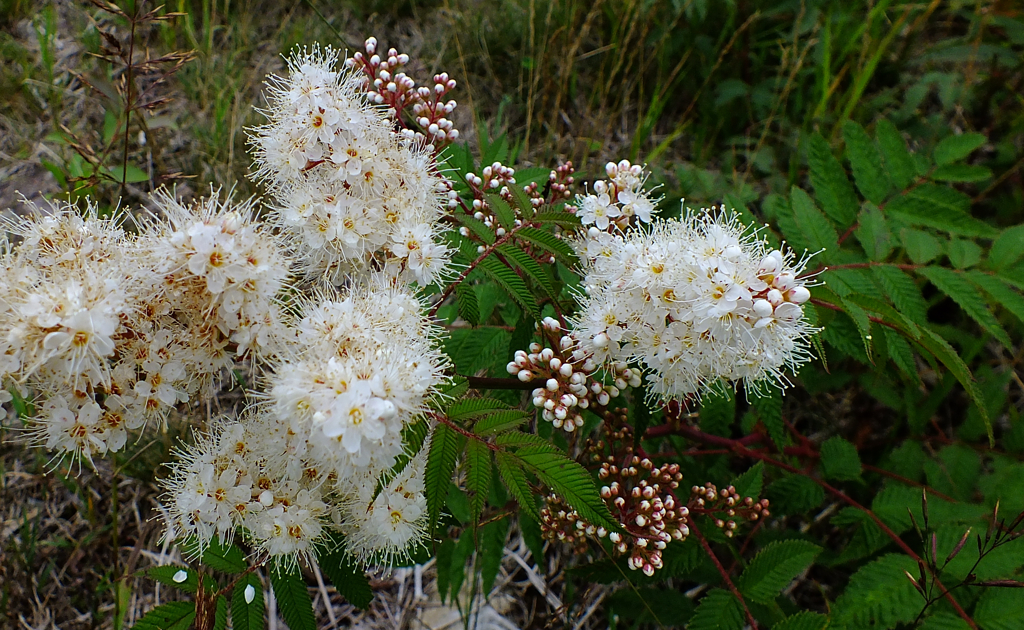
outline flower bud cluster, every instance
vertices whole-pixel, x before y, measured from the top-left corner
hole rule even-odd
[[[593,225],[599,230],[608,230],[610,225],[624,231],[634,216],[644,223],[651,223],[652,219],[651,215],[659,199],[651,199],[649,192],[644,189],[646,177],[642,166],[632,164],[625,159],[617,163],[609,162],[606,166],[607,180],[599,180],[593,184],[593,193],[577,196],[575,209],[583,225]]]
[[[676,495],[683,478],[678,464],[668,463],[658,465],[649,457],[634,451],[632,433],[628,425],[623,424],[625,409],[605,410],[607,426],[611,427],[605,439],[587,442],[582,456],[596,466],[601,496],[619,527],[619,531],[611,531],[588,522],[556,495],[547,496],[541,512],[541,531],[546,539],[573,545],[578,553],[585,552],[589,541],[608,540],[615,555],[626,556],[629,568],[651,576],[663,566],[663,552],[670,542],[684,540],[690,533],[691,519],[698,515],[710,517],[715,526],[723,529],[726,537],[733,537],[738,521],[756,521],[770,516],[768,500],[740,496],[733,486],[720,490],[712,483],[692,487],[685,503]]]
[[[808,278],[800,276],[807,259],[796,260],[792,252],[769,248],[766,242],[732,218],[714,208],[679,219],[655,222],[649,229],[606,232],[593,228],[575,244],[584,263],[585,287],[573,335],[600,362],[636,362],[643,366],[653,393],[667,401],[703,394],[707,389],[742,380],[750,391],[760,392],[766,384],[784,388],[788,383],[782,370],[795,369],[809,359],[809,336],[816,330],[806,321],[802,305],[809,300]]]
[[[378,52],[378,42],[373,36],[364,42],[365,52],[357,52],[345,62],[345,67],[362,74],[364,87],[371,102],[378,105],[386,105],[396,121],[402,128],[401,132],[404,136],[415,139],[430,152],[438,151],[459,138],[459,131],[454,128],[451,116],[457,105],[456,100],[444,100],[456,86],[456,81],[444,73],[433,75],[433,86],[417,86],[416,81],[400,70],[410,61],[409,56],[391,47],[384,56]],[[407,114],[418,130],[406,127]]]
[[[507,372],[524,382],[541,381],[544,385],[533,390],[532,401],[535,407],[541,410],[542,417],[554,426],[571,433],[584,425],[582,411],[593,405],[604,407],[626,387],[640,385],[640,374],[621,363],[611,365],[608,373],[614,380],[614,385],[606,385],[594,376],[599,367],[584,351],[574,347],[575,341],[568,335],[561,337],[556,347],[544,347],[538,343],[531,343],[528,353],[522,350],[516,351],[513,361],[506,366]],[[546,334],[557,335],[562,328],[556,319],[548,317],[542,321],[541,325]]]
[[[269,122],[251,130],[250,143],[255,147],[255,179],[265,182],[276,202],[270,220],[286,235],[305,276],[339,285],[354,275],[363,277],[378,270],[409,283],[429,284],[444,274],[450,256],[440,237],[444,204],[451,185],[439,174],[432,152],[420,142],[412,141],[394,130],[394,120],[372,102],[364,89],[365,78],[354,69],[337,70],[338,56],[335,50],[314,48],[309,51],[296,51],[288,60],[288,77],[271,77],[267,83],[269,108],[262,112]]]
[[[741,497],[732,485],[721,490],[709,482],[701,486],[691,486],[691,495],[689,503],[695,513],[702,513],[712,516],[714,525],[723,530],[726,537],[732,538],[737,527],[737,519],[752,522],[769,517],[771,513],[768,509],[770,503],[768,499],[755,500],[751,497]]]

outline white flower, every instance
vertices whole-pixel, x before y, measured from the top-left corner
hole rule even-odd
[[[805,320],[802,305],[811,297],[799,275],[807,260],[795,261],[791,252],[768,251],[765,242],[730,217],[715,213],[688,214],[683,219],[655,222],[649,229],[610,233],[593,229],[575,245],[585,265],[584,293],[579,296],[583,308],[574,321],[574,334],[584,352],[604,362],[637,362],[645,368],[652,392],[666,400],[678,399],[735,381],[744,381],[750,391],[758,391],[766,382],[784,388],[788,383],[782,369],[795,369],[808,359],[808,337],[814,330]],[[642,181],[631,165],[623,176],[622,164],[608,170],[617,180]],[[640,195],[623,191],[619,200],[636,205]]]

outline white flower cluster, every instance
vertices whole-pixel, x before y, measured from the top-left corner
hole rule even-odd
[[[272,240],[254,225],[249,204],[235,205],[214,196],[186,208],[164,192],[153,198],[159,210],[171,219],[171,227],[152,219],[138,234],[127,234],[121,227],[125,214],[102,219],[93,205],[83,214],[72,204],[52,204],[46,209],[28,203],[21,215],[5,219],[3,227],[17,242],[4,253],[5,274],[0,286],[0,327],[3,331],[0,378],[14,380],[37,404],[37,414],[29,430],[36,441],[58,452],[56,457],[87,457],[122,450],[130,432],[143,428],[149,419],[163,420],[172,408],[199,395],[209,395],[225,370],[254,342],[244,337],[248,331],[261,329],[276,312],[274,297],[282,286],[290,264]]]
[[[269,123],[252,130],[250,141],[255,149],[256,178],[266,183],[276,203],[270,219],[288,238],[307,277],[322,278],[338,286],[352,276],[378,271],[407,282],[432,283],[444,273],[450,253],[439,237],[441,220],[450,185],[437,171],[433,158],[422,144],[396,133],[386,110],[370,103],[362,78],[352,70],[338,69],[338,53],[330,48],[296,52],[288,61],[289,77],[272,77],[268,85],[269,108],[263,112]]]
[[[577,213],[583,225],[594,225],[601,230],[607,230],[611,224],[624,230],[629,224],[631,218],[635,216],[644,223],[651,223],[651,216],[656,202],[645,189],[646,176],[641,166],[631,164],[625,159],[618,163],[610,162],[606,165],[606,173],[609,179],[596,181],[591,194],[577,196]]]
[[[370,283],[357,285],[341,296],[330,289],[304,305],[298,321],[289,327],[296,333],[267,379],[265,401],[240,422],[228,422],[212,437],[187,450],[167,484],[174,528],[182,535],[195,536],[203,547],[215,536],[226,537],[242,526],[254,544],[269,554],[290,557],[312,554],[329,516],[344,536],[349,550],[364,561],[379,560],[388,563],[418,543],[424,531],[426,510],[422,482],[425,455],[414,457],[401,474],[377,492],[379,482],[407,454],[402,431],[424,410],[426,397],[442,380],[444,362],[434,343],[439,331],[422,316],[424,306],[415,296],[385,278],[375,277]]]
[[[650,228],[608,233],[594,228],[576,244],[585,270],[585,290],[574,333],[582,348],[600,362],[639,362],[645,369],[652,393],[666,400],[684,398],[725,382],[743,381],[752,392],[768,382],[785,387],[784,367],[795,368],[809,359],[807,338],[814,330],[805,319],[802,305],[811,297],[800,274],[807,260],[795,261],[791,251],[769,250],[764,240],[724,213],[702,211],[679,220],[656,221]]]

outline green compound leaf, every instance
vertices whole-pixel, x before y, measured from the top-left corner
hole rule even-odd
[[[465,281],[456,286],[457,309],[460,317],[467,322],[473,325],[478,325],[480,322],[480,313],[478,297],[475,290],[471,284]]]
[[[934,152],[934,160],[939,165],[947,165],[965,158],[971,153],[985,143],[986,137],[979,133],[968,132],[960,135],[955,135],[945,138],[936,145]]]
[[[177,601],[165,603],[154,608],[147,613],[132,626],[133,630],[188,630],[194,621],[196,613],[194,602],[182,602]]]
[[[805,242],[812,251],[825,250],[826,258],[838,252],[838,234],[807,193],[795,185],[791,190],[791,205],[793,216]]]
[[[843,126],[842,132],[847,149],[847,153],[852,169],[856,186],[864,197],[875,204],[881,204],[889,192],[888,180],[882,169],[882,160],[878,149],[865,130],[857,122],[847,121]]]
[[[977,322],[983,329],[994,337],[1008,349],[1012,349],[1013,345],[1009,336],[992,313],[983,297],[974,286],[961,275],[947,268],[932,266],[918,269],[919,273],[930,281],[938,289],[948,296],[961,307],[966,314]]]
[[[515,271],[504,265],[492,256],[487,256],[478,266],[482,271],[506,291],[511,298],[535,319],[540,319],[540,312],[536,300],[523,280],[517,275]]]
[[[897,267],[889,265],[878,265],[872,267],[872,272],[881,285],[886,295],[897,309],[917,325],[924,326],[927,321],[927,305],[918,286],[912,277]]]
[[[771,604],[785,587],[811,564],[822,551],[821,547],[803,540],[787,540],[771,543],[758,553],[741,575],[736,584],[742,594],[753,601],[765,604]]]
[[[885,166],[890,178],[897,188],[906,189],[914,180],[916,176],[915,160],[908,150],[905,141],[894,125],[886,119],[880,119],[876,125],[876,137],[884,160]]]
[[[876,206],[870,203],[865,203],[858,217],[858,226],[854,233],[869,259],[873,261],[880,261],[885,259],[892,250],[892,242],[893,238],[883,214]]]
[[[832,608],[834,625],[839,628],[890,628],[901,622],[908,623],[914,620],[923,606],[923,598],[906,576],[905,571],[917,576],[919,571],[915,562],[908,556],[901,554],[889,554],[860,568],[852,577],[845,591],[835,602]]]
[[[492,589],[504,555],[504,550],[509,528],[509,521],[506,517],[483,525],[480,535],[479,570],[481,575],[482,591],[485,596],[489,595]]]
[[[487,205],[493,211],[501,226],[507,230],[512,230],[515,226],[515,212],[507,202],[497,194],[487,193],[484,196]]]
[[[201,563],[215,570],[231,574],[236,574],[245,571],[248,567],[244,552],[238,547],[232,543],[222,543],[216,536],[210,542],[207,548],[200,555],[198,542],[194,539],[187,539],[178,544],[185,557],[194,557],[199,556]]]
[[[619,529],[608,508],[601,497],[590,473],[581,465],[560,452],[555,452],[535,447],[524,447],[515,454],[543,483],[549,487],[579,513],[582,518],[592,524],[614,530]]]
[[[782,391],[772,388],[768,395],[756,397],[751,403],[768,432],[769,436],[778,448],[782,449],[785,444],[785,427],[782,415]]]
[[[195,570],[189,568],[184,566],[167,565],[148,568],[146,572],[147,576],[164,585],[190,593],[196,593],[198,588],[198,575]]]
[[[1005,229],[996,237],[988,254],[987,263],[989,267],[998,270],[1005,268],[1019,260],[1024,254],[1024,225],[1017,225]]]
[[[954,164],[937,167],[930,175],[931,179],[938,181],[964,183],[986,181],[993,177],[992,171],[986,167],[973,165]]]
[[[531,414],[520,410],[508,409],[495,412],[479,420],[474,427],[474,432],[479,435],[484,436],[492,435],[515,428],[529,421]]]
[[[491,449],[482,441],[472,439],[467,442],[465,461],[467,465],[466,478],[466,487],[473,494],[470,498],[470,505],[473,521],[477,522],[486,502],[491,483],[492,472],[491,457]]]
[[[263,587],[258,576],[253,573],[250,573],[241,578],[232,589],[231,600],[231,613],[232,627],[236,630],[262,630],[264,625],[265,612]]]
[[[458,457],[462,450],[465,438],[445,424],[437,424],[435,428],[430,442],[425,473],[425,490],[429,519],[429,530],[434,531],[441,508],[445,502]]]
[[[819,613],[809,611],[805,611],[793,615],[777,623],[771,627],[771,630],[825,630],[829,623],[828,617]]]
[[[492,398],[481,397],[479,398],[466,398],[455,402],[446,409],[446,416],[454,422],[459,423],[470,420],[488,416],[498,411],[510,410],[508,404],[502,401]]]
[[[972,401],[976,403],[979,412],[985,425],[990,444],[994,444],[994,436],[985,400],[970,370],[957,353],[947,341],[929,329],[922,328],[922,336],[917,341],[943,364],[949,370],[965,389]]]
[[[929,227],[959,235],[992,238],[996,236],[997,230],[990,225],[969,215],[970,198],[955,189],[934,184],[923,184],[891,200],[884,209],[886,213],[899,219],[908,224]]]
[[[1024,322],[1024,296],[1010,284],[995,276],[979,271],[970,271],[966,273],[967,278],[989,295],[1019,321]]]
[[[570,268],[576,268],[579,264],[579,260],[571,246],[566,241],[547,231],[529,227],[525,227],[517,231],[515,237],[528,242],[540,248],[554,256],[557,260]]]
[[[280,563],[272,563],[268,571],[277,605],[290,630],[317,630],[316,619],[308,589],[297,566],[287,567]]]
[[[215,616],[213,630],[226,630],[228,619],[228,604],[226,598],[223,596],[218,596],[216,600]]]
[[[824,442],[821,446],[820,452],[821,456],[820,460],[824,476],[829,479],[844,481],[859,479],[861,472],[861,462],[855,446],[839,436],[835,436]]]
[[[687,630],[741,630],[745,623],[743,608],[741,602],[730,592],[723,589],[712,589],[700,601],[688,625],[686,626]]]
[[[985,588],[974,610],[974,619],[982,630],[1018,630],[1024,626],[1024,590],[1017,588]]]
[[[499,451],[494,454],[501,480],[520,506],[530,517],[535,522],[539,522],[541,518],[536,504],[533,491],[530,487],[522,464],[516,457],[506,452]]]
[[[833,155],[828,144],[820,134],[814,133],[810,139],[808,149],[808,159],[810,167],[810,179],[815,192],[815,196],[828,214],[841,228],[845,228],[854,222],[858,211],[858,200],[844,169]]]
[[[321,570],[334,586],[338,593],[344,597],[350,604],[362,610],[366,610],[372,601],[374,594],[366,574],[352,557],[340,545],[328,553],[319,555],[318,564]]]
[[[505,244],[497,247],[497,252],[533,281],[548,297],[556,298],[556,292],[548,275],[537,261],[516,245]]]

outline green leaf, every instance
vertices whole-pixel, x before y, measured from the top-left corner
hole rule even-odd
[[[511,269],[507,267],[491,255],[480,262],[478,268],[504,289],[513,300],[536,319],[540,319],[540,312],[536,300],[523,280]]]
[[[958,135],[948,136],[938,143],[934,150],[934,159],[939,166],[951,164],[966,157],[985,143],[986,137],[979,133],[968,132]]]
[[[795,614],[779,622],[771,627],[771,630],[825,630],[829,623],[828,617],[819,613],[808,611],[804,611]]]
[[[928,329],[922,329],[922,335],[918,342],[941,362],[949,370],[965,389],[971,399],[977,404],[988,434],[990,444],[994,444],[994,437],[990,420],[984,399],[970,370],[957,353],[942,337]]]
[[[885,119],[880,119],[876,125],[876,135],[890,179],[901,190],[906,188],[915,180],[916,172],[914,159],[907,149],[906,144],[902,136],[893,124]]]
[[[497,247],[497,252],[533,281],[543,292],[547,296],[553,299],[557,297],[556,292],[548,275],[536,260],[517,246],[510,244],[505,244]]]
[[[810,139],[808,149],[808,159],[810,167],[810,178],[816,196],[829,216],[844,229],[854,222],[858,211],[858,201],[844,169],[833,155],[828,144],[820,134],[814,133]]]
[[[458,424],[466,423],[464,421],[485,417],[499,411],[510,411],[508,404],[500,400],[484,397],[463,398],[451,404],[445,411],[447,418]]]
[[[424,477],[429,519],[429,530],[434,531],[441,509],[444,504],[456,465],[456,461],[461,451],[465,438],[446,425],[440,423],[435,426],[429,447],[427,462]]]
[[[485,596],[489,596],[503,559],[505,545],[509,527],[509,522],[507,518],[503,518],[493,521],[484,526],[480,532],[479,567],[482,585],[482,591]]]
[[[950,263],[957,269],[964,269],[975,266],[980,262],[983,252],[982,248],[978,244],[971,240],[963,239],[952,239],[949,244],[947,250]]]
[[[759,461],[757,463],[741,475],[732,481],[731,485],[735,488],[736,492],[742,497],[759,498],[763,487],[763,476],[764,466],[763,462]]]
[[[467,465],[466,482],[467,489],[474,494],[469,498],[473,522],[477,521],[486,502],[491,482],[492,469],[490,448],[483,442],[478,440],[468,440],[465,460]]]
[[[213,630],[226,630],[228,618],[228,604],[226,598],[223,596],[218,596],[216,600],[215,618],[214,623]]]
[[[896,266],[886,265],[872,266],[872,272],[881,285],[886,295],[897,309],[918,325],[923,326],[927,321],[927,305],[918,286],[912,277]]]
[[[982,630],[1018,630],[1024,626],[1024,590],[1017,588],[985,588],[982,592],[974,611],[974,619]]]
[[[507,230],[512,230],[515,226],[515,213],[506,201],[497,194],[489,193],[485,193],[484,197],[487,205],[494,213],[498,220],[501,226]]]
[[[541,518],[534,498],[534,494],[527,481],[525,472],[522,465],[518,459],[509,453],[499,451],[495,453],[495,459],[501,480],[520,506],[534,522],[539,522]]]
[[[995,276],[976,270],[966,272],[967,278],[989,295],[1012,315],[1024,324],[1024,296],[1010,284]]]
[[[782,391],[772,387],[768,395],[756,397],[751,403],[772,440],[778,448],[782,449],[785,444],[785,427],[782,415]]]
[[[882,169],[882,160],[878,149],[865,130],[858,124],[852,121],[848,121],[843,124],[842,132],[847,149],[847,153],[852,169],[855,183],[863,197],[876,204],[882,203],[889,192],[888,181]]]
[[[991,312],[982,295],[962,275],[943,267],[932,266],[918,269],[919,273],[930,281],[938,289],[948,296],[961,307],[966,314],[977,322],[983,329],[994,337],[1008,349],[1012,349],[1013,345],[1008,335]]]
[[[988,167],[972,165],[955,164],[937,167],[930,175],[931,179],[936,181],[957,182],[977,182],[989,180],[994,176]]]
[[[834,436],[823,443],[820,448],[822,472],[827,479],[846,481],[858,479],[861,473],[861,462],[856,447],[851,443],[839,436]]]
[[[268,571],[277,605],[290,630],[317,630],[316,619],[308,589],[297,566],[286,567],[282,562],[272,563]]]
[[[764,549],[760,551],[743,572],[735,584],[743,595],[751,600],[764,604],[770,604],[793,579],[811,565],[822,549],[818,546],[806,541],[798,540],[785,540],[768,544]]]
[[[970,627],[964,619],[953,613],[949,612],[939,612],[923,619],[921,624],[918,630],[970,630]]]
[[[742,630],[745,623],[744,614],[742,605],[731,592],[723,589],[711,589],[700,601],[688,625],[686,626],[687,630]]]
[[[515,237],[532,244],[553,255],[560,262],[570,268],[576,268],[579,264],[579,260],[571,246],[564,240],[549,232],[531,227],[524,227],[517,231]]]
[[[470,215],[455,212],[454,216],[457,221],[469,229],[472,234],[486,245],[492,245],[496,240],[495,231],[485,225],[482,221],[477,219]],[[465,242],[474,243],[468,240]],[[465,252],[468,250],[461,250]]]
[[[133,630],[188,630],[194,621],[196,613],[194,602],[175,601],[166,603],[154,608],[147,613],[132,626]]]
[[[882,212],[875,205],[865,202],[858,217],[858,226],[854,233],[869,259],[875,261],[884,260],[892,250],[892,236]]]
[[[145,573],[151,578],[164,585],[190,593],[196,593],[198,586],[198,575],[195,570],[183,566],[169,565],[150,567]],[[184,579],[179,580],[175,577],[180,577],[180,572],[184,572]]]
[[[771,504],[773,513],[788,514],[802,514],[818,507],[824,500],[824,490],[812,480],[802,475],[788,475],[769,485],[765,493]]]
[[[916,384],[918,381],[917,368],[914,358],[912,349],[906,339],[898,332],[887,327],[883,327],[883,333],[885,340],[887,351],[893,362],[900,371],[907,376]]]
[[[232,543],[222,544],[216,536],[210,542],[208,547],[203,551],[200,557],[201,563],[215,570],[231,574],[241,573],[248,568],[248,564],[241,549]],[[190,558],[200,555],[197,541],[193,539],[188,539],[178,544],[184,556]]]
[[[904,228],[900,233],[901,239],[908,255],[914,264],[926,264],[944,253],[943,243],[931,233],[910,228]]]
[[[726,388],[721,391],[713,390],[702,397],[699,415],[699,424],[702,431],[716,435],[725,437],[729,436],[736,416],[736,402],[734,394],[731,389]],[[640,406],[644,404],[640,399],[636,404]]]
[[[515,455],[546,485],[559,495],[589,523],[613,530],[619,529],[608,508],[601,497],[590,473],[581,465],[560,452],[553,452],[530,447],[523,447]]]
[[[480,314],[478,297],[474,288],[469,282],[464,281],[456,286],[456,293],[458,312],[460,317],[467,322],[473,325],[478,325],[480,322]]]
[[[578,228],[581,226],[580,219],[574,214],[563,211],[549,211],[535,214],[530,221],[535,223],[548,224],[554,224],[569,228]]]
[[[509,409],[495,412],[479,420],[474,427],[474,432],[479,435],[484,436],[492,435],[513,429],[529,421],[531,414],[517,409]]]
[[[231,617],[233,630],[263,630],[265,613],[263,587],[258,576],[254,572],[241,577],[232,590],[231,599]],[[246,601],[246,588],[251,586],[251,601]]]
[[[835,254],[839,250],[838,237],[835,230],[824,215],[815,205],[812,199],[799,187],[794,186],[791,190],[791,206],[794,218],[800,231],[812,251],[825,249],[827,256]]]
[[[1011,265],[1019,260],[1024,254],[1024,225],[1017,225],[1005,229],[996,237],[988,254],[987,263],[993,269],[1000,270]]]
[[[355,560],[342,546],[338,545],[331,551],[318,557],[318,564],[321,570],[334,586],[338,593],[347,601],[358,609],[366,610],[372,601],[374,594],[367,576]]]
[[[890,628],[900,622],[907,623],[914,620],[923,606],[924,600],[903,572],[918,575],[918,567],[912,559],[902,554],[889,554],[862,567],[852,576],[846,589],[833,605],[833,623],[840,628],[863,628],[867,627]]]
[[[934,184],[922,184],[891,200],[886,207],[885,212],[908,224],[929,227],[959,235],[992,238],[997,234],[997,230],[988,224],[969,215],[970,198],[955,189]]]

